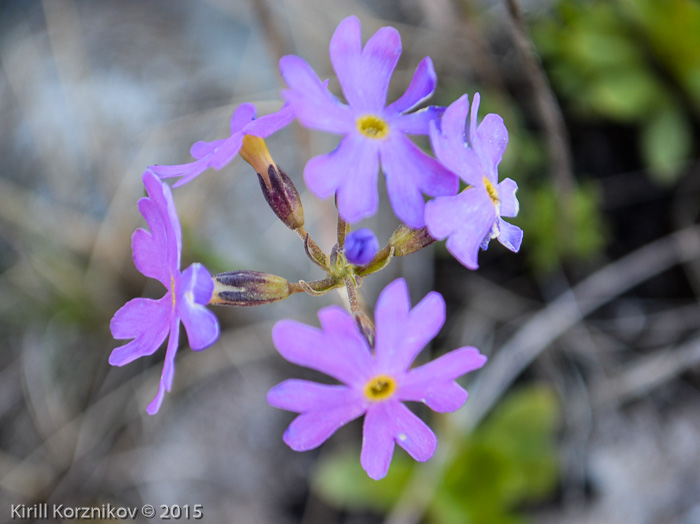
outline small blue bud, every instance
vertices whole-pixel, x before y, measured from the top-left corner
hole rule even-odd
[[[376,237],[372,231],[366,228],[362,228],[351,232],[346,236],[345,243],[345,255],[348,261],[353,264],[359,266],[363,266],[369,263],[375,256],[379,249],[379,243]]]

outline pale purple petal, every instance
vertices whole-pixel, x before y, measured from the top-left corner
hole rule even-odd
[[[343,147],[347,147],[343,157],[354,153],[353,163],[349,163],[342,166],[337,165],[337,169],[343,169],[345,176],[341,178],[337,193],[337,205],[340,216],[349,223],[354,223],[375,213],[379,204],[379,196],[377,187],[379,170],[378,161],[378,154],[379,148],[375,141],[367,139],[363,140],[359,137],[353,137],[349,140],[344,142]],[[347,146],[353,143],[353,149]]]
[[[437,77],[430,57],[425,57],[418,65],[410,84],[408,88],[402,96],[386,108],[387,112],[405,113],[413,109],[432,96],[437,83]],[[427,125],[424,130],[426,131],[420,134],[427,134]]]
[[[319,198],[326,198],[338,193],[338,206],[340,214],[346,221],[355,222],[374,213],[378,206],[379,199],[377,187],[378,167],[378,145],[362,137],[356,132],[343,138],[338,147],[330,153],[312,158],[306,165],[304,172],[304,179],[308,188]]]
[[[289,104],[296,118],[305,126],[334,133],[345,134],[355,127],[355,119],[349,108],[332,95],[310,66],[301,57],[291,55],[280,58],[280,71],[290,89],[282,90],[282,95]]]
[[[391,401],[373,404],[366,411],[363,427],[363,436],[361,454],[361,465],[371,479],[378,480],[386,476],[392,459],[395,445],[393,426],[390,418],[392,414],[389,405]]]
[[[245,129],[245,134],[253,135],[258,137],[265,138],[271,135],[286,126],[294,120],[295,116],[290,104],[285,104],[279,111],[259,117],[249,124]]]
[[[161,253],[160,257],[164,257],[168,268],[172,273],[179,272],[181,247],[182,243],[181,236],[181,230],[170,187],[159,179],[154,173],[147,169],[143,174],[143,181],[149,198],[155,205],[155,209],[147,205],[146,214],[142,211],[143,199],[139,199],[139,208],[150,227],[149,221],[163,225],[165,234],[165,240],[158,240],[166,245],[165,253]]]
[[[503,219],[499,218],[498,226],[499,230],[498,239],[500,243],[513,252],[518,252],[520,248],[523,236],[523,232],[521,228],[504,221]]]
[[[435,291],[430,293],[410,311],[410,298],[405,279],[397,279],[384,289],[377,301],[375,309],[376,329],[375,354],[378,368],[390,374],[400,373],[408,369],[417,355],[438,333],[445,321],[445,303],[441,295]]]
[[[391,364],[400,352],[400,348],[405,328],[408,323],[410,308],[410,299],[408,287],[404,279],[400,278],[387,285],[377,299],[374,316],[376,325],[375,350],[378,365],[388,372],[403,371],[408,367],[401,362],[396,365]]]
[[[144,198],[139,201],[139,207],[142,215],[149,217],[148,223],[151,232],[140,228],[135,231],[132,236],[132,258],[137,269],[145,276],[159,280],[166,288],[170,290],[172,273],[167,263],[167,238],[165,230],[165,225],[155,205],[151,200]]]
[[[518,188],[517,184],[514,180],[507,178],[497,185],[498,196],[500,201],[500,215],[507,217],[516,217],[519,211],[519,203],[516,196],[516,192]]]
[[[476,150],[488,160],[489,165],[493,167],[494,171],[501,161],[508,143],[508,133],[501,116],[492,113],[485,116],[477,130],[478,141],[471,144]]]
[[[112,336],[116,339],[135,339],[127,344],[114,349],[109,358],[109,364],[116,366],[122,366],[140,357],[153,354],[162,344],[169,332],[172,307],[172,299],[169,292],[159,300],[144,298],[136,298],[129,301],[117,311],[111,320],[110,325]]]
[[[349,406],[354,403],[361,407],[365,401],[363,395],[355,389],[342,385],[329,385],[298,379],[288,379],[270,389],[267,395],[267,401],[271,406],[293,412],[302,413],[307,411],[322,410],[328,409],[334,406]]]
[[[495,206],[483,187],[472,187],[463,191],[458,195],[450,197],[441,197],[428,202],[426,206],[426,220],[429,232],[434,238],[441,239],[448,237],[446,246],[450,253],[469,269],[478,269],[477,259],[480,246],[485,237],[489,234],[497,217]]]
[[[208,157],[204,157],[188,164],[170,165],[155,165],[149,166],[149,169],[161,178],[165,178],[182,177],[173,185],[176,187],[183,185],[195,178],[209,168],[209,162]]]
[[[392,115],[385,118],[393,130],[397,130],[409,135],[428,135],[431,122],[438,124],[446,108],[439,106],[429,106],[413,113]]]
[[[458,190],[458,178],[437,161],[423,152],[404,135],[397,133],[386,143],[381,146],[380,157],[382,166],[386,179],[389,198],[396,216],[409,226],[415,229],[425,226],[424,215],[425,204],[422,193],[432,196],[452,195]]]
[[[240,132],[239,133],[235,133],[223,141],[223,142],[216,150],[212,152],[208,159],[209,166],[216,170],[220,170],[233,160],[238,153],[242,145],[244,133]],[[182,185],[182,179],[177,183]]]
[[[370,39],[360,53],[361,41],[360,23],[357,17],[352,16],[342,20],[331,39],[330,50],[331,61],[337,75],[347,102],[352,106],[365,111],[378,112],[385,106],[388,85],[401,53],[401,42],[399,33],[393,27],[382,27]]]
[[[414,459],[421,462],[426,461],[431,458],[434,453],[437,446],[437,439],[435,435],[429,427],[403,404],[399,402],[387,402],[388,413],[392,426],[392,430],[395,441]]]
[[[171,390],[175,368],[175,356],[178,348],[179,336],[179,319],[173,315],[171,319],[170,336],[165,356],[163,369],[160,380],[158,392],[155,397],[147,407],[147,412],[151,415],[155,415],[159,410],[163,400],[165,392]]]
[[[251,123],[256,118],[256,109],[254,105],[249,103],[243,103],[236,108],[232,114],[230,121],[230,136],[243,130],[243,128]]]
[[[193,144],[190,149],[190,153],[192,157],[199,160],[211,154],[227,140],[227,138],[210,141],[198,141]],[[183,167],[181,166],[152,166],[156,168]]]
[[[177,284],[177,311],[185,327],[191,349],[198,351],[207,348],[215,342],[219,335],[219,325],[216,316],[204,306],[210,301],[214,288],[212,277],[203,265],[194,263],[182,273]]]
[[[456,410],[466,401],[467,393],[453,381],[457,378],[469,372],[482,367],[486,361],[486,357],[480,354],[476,348],[464,347],[450,352],[430,362],[409,371],[401,381],[397,395],[401,400],[425,402],[431,409],[440,412],[447,412]]]
[[[293,363],[319,371],[348,384],[360,384],[366,381],[372,362],[369,346],[354,323],[352,316],[337,306],[330,306],[319,311],[319,317],[324,327],[324,331],[290,320],[283,320],[277,323],[272,330],[272,337],[275,346],[283,357]]]
[[[339,428],[362,415],[365,409],[356,391],[342,386],[329,386],[298,380],[288,380],[271,389],[268,393],[267,400],[273,406],[288,410],[302,413],[294,419],[285,432],[283,438],[284,442],[296,451],[304,451],[316,448],[326,440]]]

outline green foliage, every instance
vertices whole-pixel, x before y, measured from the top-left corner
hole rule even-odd
[[[517,510],[519,505],[544,499],[552,493],[557,481],[557,466],[555,436],[559,415],[559,408],[554,392],[543,386],[532,386],[511,392],[495,409],[488,419],[471,434],[459,439],[455,454],[438,485],[428,511],[428,521],[432,524],[519,524],[525,519]],[[396,453],[387,477],[380,481],[372,481],[360,467],[357,449],[328,455],[322,458],[313,480],[313,488],[322,498],[335,507],[351,510],[361,509],[385,512],[397,502],[414,468],[421,467],[401,452]],[[448,431],[459,431],[454,426]]]
[[[690,109],[697,115],[700,104],[700,2],[687,0],[626,0],[581,2],[573,0],[559,0],[557,17],[535,22],[533,34],[547,65],[555,87],[572,111],[585,118],[605,119],[638,126],[641,155],[650,172],[659,182],[674,182],[680,174],[681,164],[691,158],[693,145]]]
[[[569,202],[562,202],[562,198],[553,186],[531,187],[519,193],[521,200],[521,212],[518,218],[513,220],[526,232],[528,260],[535,271],[545,272],[551,270],[560,262],[571,259],[584,260],[593,257],[601,250],[605,242],[605,227],[600,213],[598,192],[595,185],[589,184],[576,187],[568,197]]]

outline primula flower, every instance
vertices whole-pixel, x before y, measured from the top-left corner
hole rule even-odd
[[[254,105],[247,103],[241,105],[233,112],[230,122],[230,137],[211,141],[198,141],[191,146],[190,153],[196,160],[190,163],[177,165],[154,165],[149,168],[161,178],[180,177],[173,187],[182,186],[195,178],[210,167],[219,170],[229,163],[238,153],[243,143],[244,135],[251,135],[266,138],[287,125],[295,118],[288,106],[283,106],[278,112],[266,115],[256,119],[256,110]]]
[[[202,350],[214,343],[219,334],[219,326],[215,315],[204,307],[212,296],[214,285],[210,274],[205,267],[196,262],[180,273],[181,231],[170,188],[148,169],[143,173],[143,180],[148,196],[138,200],[138,207],[151,232],[138,228],[132,236],[133,260],[138,270],[145,276],[159,280],[168,291],[161,299],[136,298],[129,301],[116,312],[110,324],[112,334],[115,339],[135,339],[130,342],[113,350],[109,358],[109,363],[116,366],[122,366],[142,356],[153,354],[170,334],[158,394],[146,409],[151,416],[159,410],[165,392],[170,390],[173,381],[175,355],[178,347],[180,319],[185,326],[190,346],[194,350]]]
[[[431,59],[427,57],[421,61],[407,90],[398,100],[386,106],[388,85],[401,53],[401,41],[398,31],[391,27],[383,27],[362,47],[360,21],[353,15],[340,22],[330,42],[330,57],[348,105],[344,104],[331,94],[306,61],[297,56],[289,55],[280,59],[280,70],[289,87],[281,93],[291,106],[298,120],[307,127],[344,135],[338,147],[333,152],[313,158],[305,165],[304,178],[309,189],[321,199],[336,194],[339,213],[347,222],[355,222],[374,213],[378,206],[377,176],[379,163],[385,175],[389,197],[396,216],[414,229],[424,226],[424,193],[433,196],[454,194],[459,186],[457,178],[415,145],[405,134],[428,134],[430,121],[438,117],[442,109],[432,107],[425,110],[406,114],[432,95],[437,82]]]
[[[508,142],[508,133],[501,117],[495,114],[488,114],[477,128],[477,116],[480,99],[478,92],[474,97],[471,109],[471,118],[465,141],[465,120],[470,108],[467,95],[463,96],[448,107],[442,117],[439,130],[435,123],[431,123],[431,143],[436,157],[447,167],[462,178],[469,186],[458,195],[439,197],[427,203],[425,217],[430,235],[440,240],[447,237],[446,247],[462,264],[471,269],[478,269],[477,259],[479,248],[486,250],[491,238],[497,238],[499,242],[512,251],[518,252],[524,235],[520,228],[504,221],[501,217],[514,217],[518,214],[519,204],[515,194],[518,185],[509,177],[498,183],[498,167]]]
[[[438,442],[429,427],[404,405],[405,401],[422,402],[437,412],[451,412],[462,406],[467,398],[467,392],[454,381],[457,377],[483,366],[487,359],[472,347],[463,347],[452,351],[429,363],[410,369],[411,364],[427,343],[436,336],[445,321],[445,302],[440,294],[431,292],[411,310],[407,285],[403,279],[398,279],[385,288],[378,299],[375,313],[376,331],[374,355],[352,316],[337,305],[319,310],[320,329],[290,320],[282,320],[274,326],[272,335],[276,348],[289,361],[327,374],[344,384],[328,385],[302,380],[286,380],[269,391],[267,399],[272,406],[299,413],[284,433],[284,441],[295,451],[304,451],[318,447],[340,427],[364,414],[361,465],[372,479],[379,479],[387,475],[396,442],[418,461],[427,461],[433,454]]]

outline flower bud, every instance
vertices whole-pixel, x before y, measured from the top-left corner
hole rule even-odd
[[[295,230],[304,225],[304,216],[303,207],[297,190],[290,178],[276,165],[269,165],[267,172],[270,187],[267,186],[263,177],[259,173],[258,175],[260,186],[267,203],[280,220],[290,229]]]
[[[402,223],[394,232],[389,240],[388,245],[394,248],[393,256],[406,256],[422,249],[436,241],[429,234],[426,227],[418,229],[413,229]]]
[[[348,261],[353,264],[359,266],[367,265],[374,257],[379,249],[379,243],[373,232],[369,229],[365,228],[361,228],[347,234],[345,241],[345,255]]]
[[[283,300],[290,295],[289,282],[285,279],[275,275],[254,271],[234,271],[218,274],[213,277],[214,283],[214,292],[210,304],[215,305],[246,306],[255,306]]]

